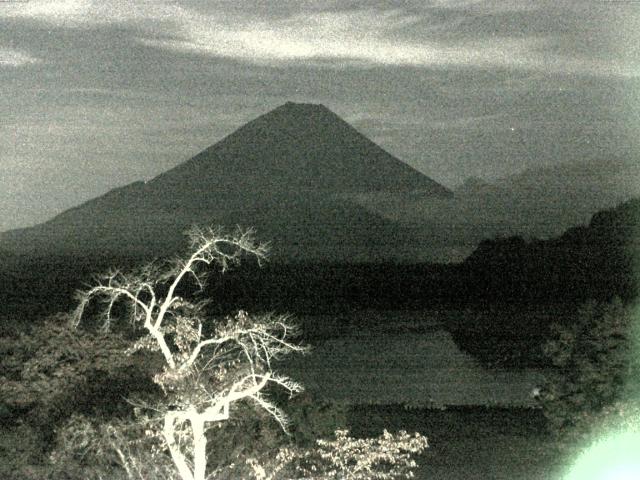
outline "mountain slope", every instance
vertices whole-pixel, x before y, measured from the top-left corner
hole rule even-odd
[[[204,178],[207,187],[226,192],[240,192],[247,188],[258,188],[262,191],[287,189],[297,191],[309,189],[336,192],[405,191],[419,190],[446,196],[451,194],[447,189],[397,159],[361,134],[338,116],[322,105],[293,103],[289,102],[248,123],[230,135],[186,162],[158,177],[151,182],[166,189],[187,184],[200,187]]]
[[[356,195],[358,203],[370,211],[390,220],[406,225],[437,225],[442,237],[446,237],[451,252],[459,251],[460,256],[448,260],[459,260],[472,252],[481,240],[501,236],[520,235],[526,238],[549,238],[559,235],[569,228],[587,223],[595,212],[609,208],[640,194],[640,163],[635,159],[609,159],[605,161],[574,162],[530,169],[518,174],[501,179],[490,184],[477,181],[467,182],[455,190],[455,196],[449,198],[403,194],[380,195],[374,192]]]
[[[288,260],[366,261],[387,259],[424,260],[426,254],[419,241],[410,238],[412,233],[354,203],[351,197],[363,193],[388,194],[402,192],[416,192],[429,196],[451,196],[450,191],[392,156],[362,135],[324,106],[288,103],[252,121],[191,159],[147,182],[137,182],[117,189],[65,212],[45,223],[31,228],[6,232],[0,239],[0,247],[11,252],[30,255],[54,253],[58,254],[91,255],[96,252],[106,255],[153,256],[171,254],[184,243],[183,231],[193,224],[255,227],[260,240],[270,241],[276,258]]]

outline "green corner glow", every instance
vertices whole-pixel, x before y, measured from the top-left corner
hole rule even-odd
[[[635,480],[640,479],[640,432],[630,432],[610,436],[596,443],[582,453],[564,480]]]

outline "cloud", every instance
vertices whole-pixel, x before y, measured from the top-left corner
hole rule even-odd
[[[26,2],[8,2],[0,7],[0,17],[7,18],[24,18],[48,21],[53,23],[64,22],[74,19],[83,20],[92,4],[89,0],[63,0],[49,1],[35,0]]]
[[[40,60],[25,53],[16,50],[0,47],[0,67],[20,67],[32,64],[39,63]]]
[[[529,11],[539,9],[541,5],[540,2],[533,2],[529,0],[431,0],[429,5],[437,8],[453,10],[462,10],[485,13],[489,13],[522,11]]]
[[[640,62],[628,62],[611,59],[606,60],[583,58],[572,58],[568,56],[548,56],[550,57],[538,60],[537,65],[542,71],[556,72],[583,75],[635,78],[640,78]]]
[[[295,15],[284,19],[272,20],[219,18],[212,15],[194,15],[186,10],[172,38],[140,38],[143,43],[150,46],[207,55],[237,58],[259,63],[288,62],[323,60],[343,64],[424,66],[439,65],[512,65],[521,63],[521,59],[532,46],[532,40],[503,38],[486,41],[478,45],[464,44],[444,44],[435,40],[413,40],[400,37],[399,32],[421,21],[420,17],[395,10],[382,11],[372,10],[353,10],[337,12],[323,12],[310,15]]]
[[[477,115],[464,116],[440,120],[435,120],[428,122],[427,126],[431,129],[441,129],[445,130],[450,129],[455,129],[469,131],[470,128],[485,127],[490,124],[495,129],[500,128],[506,130],[513,127],[513,121],[510,123],[510,116],[505,113],[501,113],[497,114]]]
[[[340,67],[365,65],[424,67],[441,66],[464,66],[488,68],[504,68],[578,75],[632,77],[640,77],[640,60],[586,54],[562,43],[564,10],[544,2],[455,0],[432,0],[428,3],[409,3],[407,8],[361,7],[344,7],[337,3],[315,4],[314,8],[294,8],[294,4],[285,4],[275,16],[267,7],[247,3],[233,7],[224,3],[207,4],[158,0],[139,2],[124,0],[32,0],[24,3],[0,4],[0,17],[44,22],[66,28],[86,28],[98,25],[126,24],[135,27],[137,41],[147,46],[176,52],[237,59],[258,64],[286,64],[331,65]],[[544,31],[525,35],[510,23],[501,23],[500,16],[518,14],[517,19],[523,26],[534,12]],[[591,35],[574,25],[577,35]],[[600,28],[596,20],[588,29]],[[466,30],[456,36],[456,26]],[[570,4],[572,9],[581,8],[576,4]]]
[[[487,64],[515,63],[528,46],[521,40],[497,39],[479,46],[463,45],[443,45],[435,41],[415,41],[398,38],[398,32],[424,20],[424,16],[408,13],[398,9],[355,9],[343,11],[323,11],[265,19],[246,11],[234,12],[220,9],[214,13],[204,13],[173,2],[140,2],[76,0],[44,1],[31,0],[31,2],[14,4],[0,10],[0,17],[37,20],[60,26],[77,28],[98,25],[121,23],[135,24],[143,30],[139,41],[146,45],[171,50],[234,58],[260,63],[307,61],[330,61],[347,64],[412,65],[416,66],[472,63]]]
[[[89,26],[155,20],[155,21],[166,20],[176,13],[180,14],[181,7],[174,2],[161,0],[151,1],[107,0],[30,0],[0,4],[0,18],[20,19],[38,21],[62,27],[80,28]]]
[[[436,38],[412,38],[405,35],[407,29],[424,27],[424,19],[395,10],[381,12],[376,10],[359,10],[298,15],[271,21],[221,18],[210,15],[195,15],[185,10],[171,38],[139,38],[147,46],[206,55],[235,58],[258,63],[317,63],[322,61],[343,66],[371,65],[420,67],[443,66],[457,66],[510,68],[566,74],[633,77],[640,76],[640,64],[608,59],[597,59],[574,56],[569,52],[554,52],[547,47],[555,43],[551,36],[495,36],[461,41],[446,41]]]

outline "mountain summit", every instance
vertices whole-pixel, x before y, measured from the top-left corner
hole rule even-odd
[[[409,256],[408,238],[393,223],[369,212],[357,204],[357,196],[369,193],[378,195],[418,192],[422,195],[451,197],[450,191],[386,152],[323,105],[287,103],[249,122],[217,143],[185,162],[147,182],[137,182],[117,189],[65,212],[36,227],[7,232],[0,237],[0,249],[21,254],[59,254],[90,255],[94,252],[110,255],[163,255],[172,253],[184,243],[183,231],[193,224],[255,227],[260,240],[270,241],[276,258],[289,259],[380,261],[380,255]]]
[[[445,188],[391,155],[359,132],[324,105],[288,102],[281,106],[249,122],[222,140],[181,165],[157,178],[161,182],[168,178],[173,182],[181,183],[185,181],[201,183],[198,179],[205,181],[208,188],[214,187],[225,192],[243,190],[247,188],[290,190],[317,190],[339,192],[403,191],[419,190],[447,196],[451,193]]]

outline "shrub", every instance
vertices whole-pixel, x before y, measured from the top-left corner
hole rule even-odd
[[[44,469],[40,466],[44,465],[46,460],[44,452],[45,447],[42,442],[38,431],[25,423],[21,423],[11,426],[3,426],[0,430],[0,478],[7,480],[25,480],[32,479],[34,480],[43,478]]]
[[[540,390],[539,399],[551,430],[562,443],[570,444],[589,436],[596,425],[615,414],[616,409],[624,412],[628,394],[637,384],[639,372],[635,336],[637,332],[632,309],[626,306],[617,298],[609,303],[588,302],[580,308],[577,322],[570,325],[554,324],[553,337],[544,347],[544,352],[551,359],[554,369],[546,375],[545,383]]]
[[[152,422],[145,414],[139,413],[133,418],[117,419],[106,419],[91,418],[77,414],[72,416],[57,431],[55,446],[49,457],[50,472],[48,477],[52,480],[130,480],[135,479],[180,480],[171,458],[165,450],[161,436],[149,428]]]
[[[279,451],[275,458],[268,459],[265,465],[254,459],[247,460],[253,474],[250,478],[258,480],[268,480],[302,478],[309,480],[390,480],[404,478],[413,478],[413,471],[418,465],[412,457],[421,453],[428,447],[427,438],[417,433],[410,435],[403,431],[393,434],[385,430],[378,438],[357,439],[349,436],[348,430],[336,430],[333,439],[317,439],[313,447],[305,448],[285,447]]]
[[[38,430],[44,441],[50,440],[53,429],[75,412],[90,413],[115,413],[124,409],[126,404],[122,397],[138,390],[152,388],[152,384],[146,377],[135,358],[123,356],[122,351],[128,343],[120,336],[104,332],[95,333],[71,328],[68,316],[59,315],[48,318],[41,326],[35,327],[28,333],[23,333],[12,339],[4,338],[0,345],[3,351],[0,387],[4,415],[10,423],[25,421]]]

